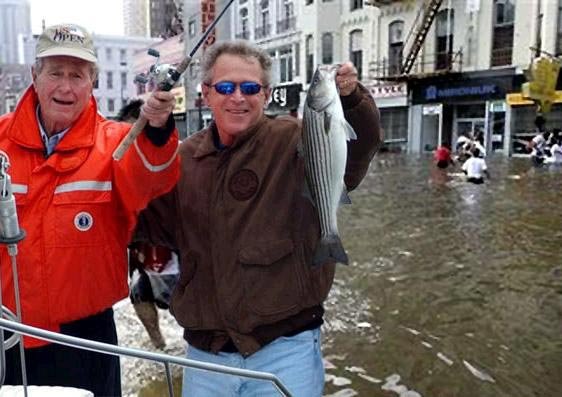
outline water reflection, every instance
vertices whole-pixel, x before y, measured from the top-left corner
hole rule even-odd
[[[501,157],[487,159],[493,179],[484,185],[467,184],[456,168],[441,172],[433,167],[428,156],[382,155],[377,157],[364,183],[351,197],[354,204],[340,211],[340,228],[345,246],[354,265],[348,268],[340,267],[336,286],[327,305],[328,313],[325,351],[328,361],[336,368],[328,369],[327,395],[395,396],[467,396],[555,396],[562,388],[562,298],[561,207],[562,170],[532,169],[527,159],[508,159]],[[333,378],[346,378],[350,383],[335,385]],[[369,323],[370,327],[356,327],[361,323]]]

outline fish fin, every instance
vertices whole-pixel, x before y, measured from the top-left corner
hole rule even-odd
[[[356,140],[357,138],[357,136],[352,126],[345,120],[344,119],[343,126],[343,127],[346,133],[346,137],[348,141],[351,140]]]
[[[349,264],[349,260],[338,235],[332,235],[320,240],[316,248],[312,262],[312,266],[318,266],[330,263],[341,263],[347,265]]]
[[[352,204],[351,200],[346,189],[345,190],[345,186],[342,190],[340,198],[340,204]]]

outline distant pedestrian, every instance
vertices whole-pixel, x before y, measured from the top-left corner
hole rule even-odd
[[[480,184],[484,183],[484,176],[485,174],[489,180],[490,176],[487,167],[487,165],[484,159],[480,157],[480,152],[478,148],[473,148],[473,156],[467,159],[462,166],[462,170],[467,176],[467,181],[476,184]]]
[[[434,159],[438,168],[446,169],[450,165],[454,165],[454,161],[452,157],[451,152],[447,144],[440,146],[435,150],[434,155]]]

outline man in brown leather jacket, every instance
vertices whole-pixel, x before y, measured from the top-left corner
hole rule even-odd
[[[304,161],[299,151],[302,131],[302,122],[294,117],[266,118],[263,112],[271,92],[271,60],[267,54],[245,42],[226,42],[217,44],[207,50],[203,64],[203,95],[214,116],[212,125],[182,142],[180,149],[182,175],[175,189],[152,203],[139,219],[139,227],[153,243],[164,244],[180,250],[181,275],[172,299],[171,311],[184,330],[184,336],[189,345],[187,352],[188,358],[276,374],[295,396],[313,397],[322,395],[324,376],[320,346],[320,328],[324,311],[322,305],[333,283],[335,264],[311,267],[311,258],[320,234],[319,219],[315,208],[303,192],[305,181]],[[348,191],[356,188],[364,176],[381,141],[378,110],[368,91],[358,83],[356,70],[351,63],[343,63],[336,78],[346,119],[354,129],[358,139],[349,142],[345,181]],[[272,384],[186,368],[184,375],[183,396],[271,395],[275,393]]]

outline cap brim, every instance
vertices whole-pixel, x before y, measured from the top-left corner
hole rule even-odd
[[[93,55],[85,51],[77,50],[79,49],[71,48],[58,47],[46,50],[37,55],[37,58],[41,58],[53,56],[68,56],[78,58],[90,62],[97,63],[97,58]]]

